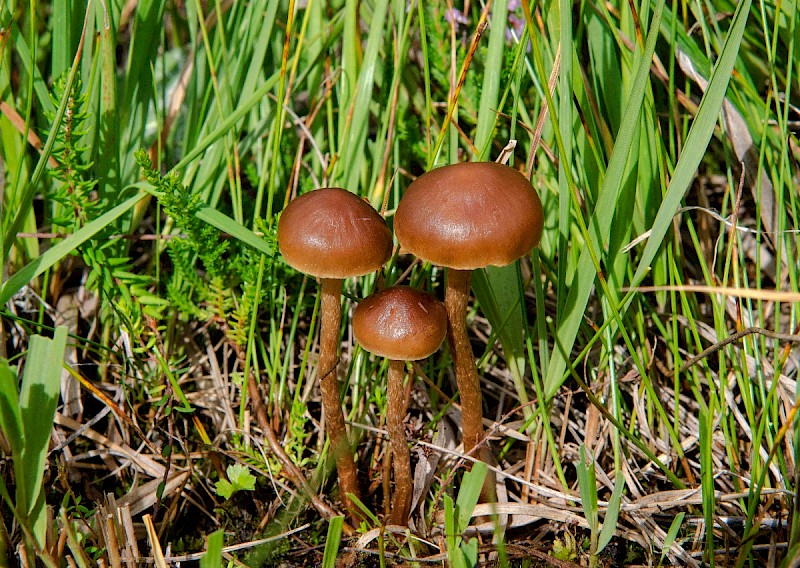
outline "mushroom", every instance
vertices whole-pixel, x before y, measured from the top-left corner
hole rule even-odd
[[[397,286],[379,291],[361,301],[354,311],[352,322],[355,339],[369,352],[390,359],[387,386],[387,410],[386,419],[392,451],[395,487],[390,518],[391,524],[407,526],[412,500],[412,483],[410,454],[403,424],[408,405],[403,384],[405,361],[427,358],[439,348],[447,333],[447,316],[443,304],[432,295],[409,287]]]
[[[336,373],[341,317],[340,297],[344,278],[364,275],[377,270],[390,258],[392,249],[392,235],[385,222],[370,204],[349,191],[339,188],[323,188],[306,193],[291,201],[282,213],[278,226],[278,243],[281,254],[289,265],[302,272],[319,278],[321,289],[321,312],[319,370],[323,412],[332,452],[335,458],[342,501],[353,519],[358,519],[358,509],[348,495],[360,496],[352,447],[348,441]]]
[[[445,304],[449,321],[448,340],[461,402],[464,452],[468,453],[483,440],[482,397],[476,365],[466,329],[466,315],[472,269],[508,265],[529,252],[539,243],[543,228],[543,213],[540,199],[528,179],[516,170],[496,163],[463,163],[439,168],[422,175],[410,184],[398,205],[394,219],[395,234],[401,246],[421,259],[448,268]],[[477,457],[489,463],[494,460],[489,448],[481,447]]]

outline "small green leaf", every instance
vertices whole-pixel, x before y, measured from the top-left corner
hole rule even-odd
[[[216,482],[215,491],[217,495],[227,500],[232,496],[235,491],[232,484],[226,480],[223,479]]]
[[[230,481],[237,490],[255,490],[256,477],[252,475],[247,467],[240,464],[235,464],[227,467],[227,474]]]
[[[671,547],[675,540],[682,525],[685,516],[685,512],[681,512],[676,516],[671,524],[663,543],[662,548],[662,553],[667,553]]]
[[[577,548],[577,544],[574,537],[570,533],[565,532],[562,539],[558,537],[555,538],[550,555],[555,559],[568,562],[575,560],[578,555]]]
[[[256,478],[252,475],[247,467],[240,464],[229,465],[226,471],[229,480],[220,480],[216,483],[215,490],[218,495],[226,500],[230,498],[235,492],[245,490],[251,491],[255,489]]]

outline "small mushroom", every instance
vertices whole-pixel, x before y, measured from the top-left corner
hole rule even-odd
[[[477,370],[466,328],[466,314],[472,270],[492,265],[501,266],[512,263],[539,244],[543,228],[543,213],[540,199],[528,179],[513,168],[495,163],[464,163],[437,168],[423,175],[410,184],[398,205],[394,219],[395,234],[401,246],[421,259],[448,268],[445,302],[449,320],[448,340],[461,402],[464,451],[468,453],[485,437],[482,422],[482,397]],[[477,457],[487,462],[494,460],[490,450],[482,446]]]
[[[321,309],[319,371],[322,404],[327,430],[336,464],[342,501],[353,519],[358,519],[359,511],[347,494],[360,495],[352,448],[347,437],[336,372],[340,339],[341,307],[339,302],[344,278],[364,275],[378,270],[391,256],[392,236],[384,220],[368,203],[349,191],[339,188],[323,188],[306,193],[291,201],[282,213],[278,226],[278,243],[281,254],[289,265],[302,272],[319,278],[321,287]]]
[[[412,483],[410,454],[403,424],[408,405],[403,384],[405,361],[424,359],[434,353],[444,340],[447,330],[447,317],[443,304],[430,294],[409,287],[397,286],[379,291],[361,301],[354,311],[352,322],[355,339],[369,352],[390,360],[387,384],[387,425],[392,451],[395,486],[389,523],[397,525],[407,525],[412,501]]]

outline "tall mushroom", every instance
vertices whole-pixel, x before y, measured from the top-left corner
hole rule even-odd
[[[392,451],[395,487],[392,502],[390,522],[396,525],[407,525],[412,499],[412,484],[410,454],[403,424],[407,409],[407,401],[403,384],[405,361],[424,359],[434,353],[444,340],[447,330],[447,316],[443,304],[430,294],[409,287],[397,286],[379,291],[361,301],[354,311],[352,322],[354,336],[365,350],[390,360],[389,373],[387,381],[387,410],[386,419]]]
[[[449,320],[448,339],[461,401],[464,452],[470,452],[485,437],[482,422],[482,397],[477,370],[466,328],[466,315],[472,269],[508,265],[529,252],[539,243],[543,228],[543,213],[540,199],[528,179],[516,170],[496,163],[463,163],[438,168],[423,175],[410,184],[398,205],[394,219],[395,234],[401,246],[421,259],[448,268],[445,304]],[[484,445],[476,457],[488,462],[494,458]]]
[[[326,428],[337,468],[341,498],[351,517],[358,518],[358,509],[347,494],[360,495],[352,448],[347,437],[336,372],[340,339],[341,308],[339,303],[344,278],[364,275],[377,270],[390,258],[392,249],[392,235],[382,217],[367,203],[354,194],[341,188],[322,188],[302,195],[290,202],[281,215],[278,227],[278,244],[281,253],[289,265],[302,272],[319,278],[321,287],[321,313],[319,366],[318,370]]]

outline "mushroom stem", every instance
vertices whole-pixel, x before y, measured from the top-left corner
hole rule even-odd
[[[481,442],[484,436],[482,421],[482,397],[477,369],[466,327],[466,315],[470,290],[471,270],[459,270],[450,268],[448,272],[445,305],[448,317],[448,333],[447,337],[453,362],[456,381],[460,393],[464,452],[468,453]]]
[[[336,369],[338,362],[339,338],[341,319],[340,297],[343,279],[321,278],[321,314],[319,370],[322,405],[330,447],[336,463],[341,499],[351,518],[355,520],[360,518],[359,510],[347,494],[352,494],[358,498],[360,494],[355,463],[353,457],[353,452],[347,436],[344,414],[341,403]]]
[[[386,418],[392,453],[395,486],[392,501],[392,511],[390,517],[390,524],[407,526],[412,500],[412,484],[410,458],[410,453],[403,423],[407,410],[407,401],[404,388],[405,362],[397,360],[390,360],[387,384],[387,413]]]
[[[491,451],[486,445],[482,445],[473,453],[474,448],[483,442],[485,434],[482,422],[482,395],[475,360],[466,327],[466,315],[470,291],[471,270],[461,270],[449,268],[444,305],[448,316],[448,332],[447,337],[454,369],[457,386],[460,394],[462,421],[462,436],[465,454],[470,454],[488,464],[494,465],[496,461]],[[484,502],[496,501],[495,478],[490,471],[485,480],[482,495]]]

